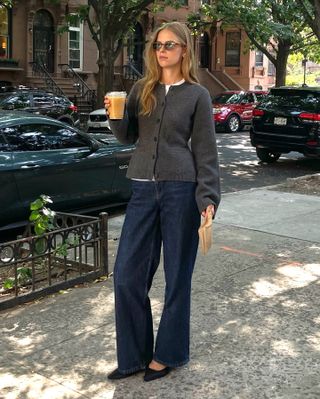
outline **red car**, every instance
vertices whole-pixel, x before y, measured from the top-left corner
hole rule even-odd
[[[255,107],[268,92],[266,91],[225,91],[213,99],[213,116],[217,131],[222,130],[228,132],[234,133],[240,130],[247,125],[251,125],[253,110]]]

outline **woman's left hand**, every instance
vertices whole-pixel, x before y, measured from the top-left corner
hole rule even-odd
[[[214,205],[208,205],[206,209],[200,214],[204,217],[206,216],[208,212],[211,212],[212,214],[212,216],[214,216],[215,210]]]

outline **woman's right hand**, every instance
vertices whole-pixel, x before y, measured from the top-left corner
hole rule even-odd
[[[104,98],[104,105],[106,110],[106,114],[109,115],[108,109],[110,108],[111,104],[111,103],[108,97],[106,95]]]

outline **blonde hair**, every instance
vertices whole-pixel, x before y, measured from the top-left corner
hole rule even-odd
[[[161,68],[158,64],[156,54],[153,48],[153,44],[157,39],[159,32],[163,30],[168,30],[175,34],[178,38],[180,43],[184,46],[186,51],[182,59],[181,70],[184,80],[190,83],[199,83],[196,72],[191,36],[190,32],[186,25],[175,21],[173,22],[165,23],[156,30],[147,45],[144,57],[146,70],[145,77],[141,81],[143,86],[140,97],[141,113],[143,115],[150,115],[156,106],[156,98],[153,92],[154,88],[161,78]]]

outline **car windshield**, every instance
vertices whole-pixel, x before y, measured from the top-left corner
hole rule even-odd
[[[320,112],[320,92],[318,93],[313,92],[309,91],[295,90],[271,90],[270,95],[266,96],[262,101],[260,105],[264,107],[281,108],[289,108],[307,111],[312,112]]]
[[[243,94],[241,93],[222,93],[214,98],[214,103],[221,104],[235,104],[240,103],[243,97]]]

